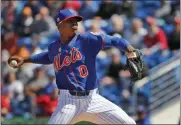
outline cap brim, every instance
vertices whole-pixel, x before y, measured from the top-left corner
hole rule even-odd
[[[72,18],[77,18],[79,23],[81,20],[82,22],[83,18],[82,16],[71,16],[67,18],[66,18],[57,24],[58,25],[63,22],[68,20]]]

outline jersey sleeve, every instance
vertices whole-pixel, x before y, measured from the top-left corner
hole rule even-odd
[[[113,36],[107,35],[101,35],[103,42],[103,46],[102,44],[103,48],[110,47],[115,47],[123,51],[125,51],[128,45],[129,47],[130,44],[126,39]]]
[[[88,47],[91,51],[91,53],[93,53],[97,54],[103,47],[103,40],[100,34],[91,33],[91,32],[87,35],[88,39]]]
[[[91,49],[96,51],[97,53],[102,49],[108,47],[115,47],[123,51],[125,51],[127,46],[131,44],[126,40],[123,38],[121,38],[117,37],[104,34],[100,34],[90,33],[90,35],[88,37],[88,43],[90,44],[88,44]]]
[[[49,49],[50,48],[48,45],[48,51],[33,55],[30,56],[30,57],[32,61],[32,63],[41,64],[52,64],[53,63],[50,58]]]

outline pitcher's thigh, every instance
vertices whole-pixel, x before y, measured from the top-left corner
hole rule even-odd
[[[125,113],[127,112],[125,112],[119,107],[113,103],[108,100],[104,98],[104,103],[111,108],[105,108],[108,109],[102,112],[97,113],[97,115],[99,119],[100,123],[98,124],[102,124],[102,122],[103,122],[107,124],[136,124],[134,120]],[[99,97],[102,98],[104,97]]]
[[[100,118],[100,124],[102,124],[102,122],[109,124],[136,124],[134,120],[126,114],[126,115],[121,113],[121,115],[119,112],[115,111],[110,111],[108,112],[99,113],[98,116],[99,120]]]
[[[69,124],[72,119],[73,121],[73,119],[75,116],[75,111],[77,111],[73,108],[62,108],[64,109],[57,108],[53,114],[52,115],[49,121],[48,120],[48,124]]]

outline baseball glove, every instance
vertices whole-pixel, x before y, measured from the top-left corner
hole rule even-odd
[[[131,75],[132,80],[137,81],[135,80],[140,80],[143,76],[143,71],[144,67],[143,62],[141,58],[142,53],[137,49],[136,49],[131,53],[135,55],[131,56],[127,56],[126,67],[127,71],[128,69]]]

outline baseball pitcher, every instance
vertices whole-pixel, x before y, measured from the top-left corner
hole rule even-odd
[[[58,30],[61,38],[49,44],[47,52],[43,52],[26,58],[14,56],[9,58],[8,62],[10,65],[12,60],[17,61],[17,65],[11,65],[14,68],[18,68],[24,63],[49,64],[53,64],[56,77],[56,83],[59,90],[58,105],[56,109],[48,122],[50,124],[72,124],[76,123],[80,121],[87,121],[98,124],[135,124],[135,121],[126,114],[122,109],[106,99],[99,95],[97,87],[99,83],[96,76],[96,71],[95,64],[96,56],[99,52],[103,48],[112,46],[120,49],[126,53],[127,57],[127,63],[128,69],[131,73],[133,79],[140,79],[142,70],[142,62],[140,56],[141,56],[140,52],[132,47],[125,39],[102,34],[88,32],[83,34],[77,32],[78,22],[84,19],[80,16],[76,15],[76,12],[70,9],[65,9],[59,11],[56,16],[55,19]]]

